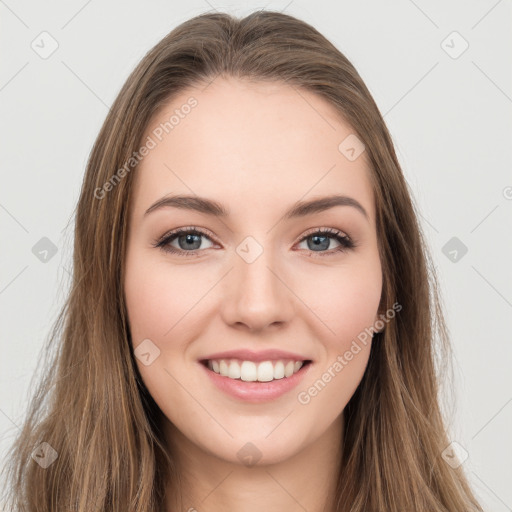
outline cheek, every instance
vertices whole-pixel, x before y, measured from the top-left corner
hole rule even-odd
[[[374,324],[381,296],[381,287],[379,278],[370,279],[352,274],[346,278],[337,286],[331,286],[329,301],[326,305],[326,313],[333,331],[336,333],[335,338],[344,345]]]
[[[147,263],[151,260],[142,250],[127,254],[125,286],[125,296],[132,340],[135,347],[146,338],[154,340],[162,349],[166,348],[165,340],[174,339],[173,348],[178,348],[181,333],[184,328],[188,334],[184,338],[193,338],[193,328],[199,324],[190,317],[199,314],[205,293],[216,283],[211,278],[211,272],[207,272],[203,279],[199,278],[198,266],[181,265],[171,272],[170,266],[157,262]],[[371,258],[358,264],[344,267],[318,267],[313,274],[311,269],[296,268],[289,275],[289,280],[306,308],[303,315],[308,316],[313,312],[312,324],[317,326],[316,338],[323,341],[324,349],[342,351],[362,332],[374,324],[382,288],[381,268],[378,258]],[[304,278],[308,273],[309,279]]]
[[[193,305],[201,297],[201,292],[194,281],[184,277],[179,271],[171,273],[168,267],[153,263],[149,264],[150,259],[139,253],[127,258],[127,270],[124,289],[132,340],[135,346],[143,339],[148,338],[162,341],[171,337],[175,337],[175,333]]]
[[[371,327],[375,322],[381,297],[382,287],[381,267],[378,258],[372,258],[367,262],[362,262],[358,265],[349,265],[337,268],[330,268],[326,271],[318,272],[307,280],[307,286],[301,285],[302,293],[298,295],[304,298],[304,302],[315,314],[318,319],[315,325],[318,325],[317,336],[319,340],[323,340],[324,348],[329,351],[332,358],[332,352],[342,353],[358,335]]]
[[[352,397],[364,374],[370,353],[372,340],[372,332],[370,328],[375,322],[381,295],[382,285],[379,261],[369,266],[353,267],[333,272],[323,281],[323,287],[315,287],[316,293],[309,293],[309,299],[313,305],[312,309],[323,322],[315,322],[319,325],[315,336],[321,343],[322,351],[317,370],[301,389],[298,395],[298,401],[310,415],[323,416],[322,425],[334,421]]]
[[[150,352],[150,360],[147,364],[135,354],[135,361],[144,382],[152,397],[167,416],[179,422],[183,411],[187,410],[188,395],[182,393],[179,383],[186,381],[186,374],[182,373],[187,354],[188,340],[196,338],[194,316],[198,312],[194,306],[206,292],[194,282],[194,276],[179,269],[171,273],[169,266],[154,261],[142,250],[135,250],[127,255],[124,288],[125,299],[132,342],[132,346],[135,350],[141,343],[145,353]],[[173,404],[172,411],[168,405]]]

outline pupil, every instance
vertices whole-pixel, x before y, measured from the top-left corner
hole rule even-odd
[[[182,237],[186,239],[186,247],[189,248],[196,249],[200,247],[200,235],[190,234],[188,234],[183,236],[179,237],[181,242]],[[196,243],[196,247],[191,247],[190,243],[191,244],[194,244],[194,242]]]
[[[324,248],[322,249],[327,249],[329,244],[329,238],[325,236],[312,236],[314,237],[310,237],[314,240],[312,247],[311,244],[309,247],[310,249],[314,247],[318,248],[319,247]],[[321,240],[323,240],[323,244],[322,242]]]

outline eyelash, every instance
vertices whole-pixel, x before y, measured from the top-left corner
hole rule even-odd
[[[190,234],[203,236],[213,241],[209,234],[194,226],[185,228],[181,228],[167,233],[159,239],[153,242],[153,247],[159,248],[166,253],[170,253],[185,257],[196,256],[198,252],[204,251],[202,250],[185,251],[168,245],[179,236],[185,234]],[[310,251],[321,257],[345,252],[356,247],[356,243],[350,238],[340,231],[330,228],[322,228],[306,233],[298,243],[301,243],[311,237],[317,235],[331,235],[327,238],[333,238],[340,243],[340,247],[326,251]]]

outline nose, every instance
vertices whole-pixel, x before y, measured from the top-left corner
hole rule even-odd
[[[256,260],[249,263],[237,254],[234,255],[233,263],[234,267],[227,275],[223,285],[222,302],[221,308],[224,321],[229,325],[239,329],[243,328],[253,331],[260,331],[269,328],[287,324],[294,313],[294,295],[283,271],[272,256],[270,251],[264,251]]]

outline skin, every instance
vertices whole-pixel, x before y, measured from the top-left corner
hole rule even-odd
[[[362,378],[369,357],[371,341],[306,404],[299,403],[297,393],[308,389],[351,345],[354,338],[377,320],[382,287],[382,275],[377,243],[374,199],[365,152],[351,162],[337,148],[353,131],[320,96],[282,84],[241,81],[230,78],[217,78],[212,84],[184,91],[153,116],[144,139],[193,95],[199,104],[143,159],[136,172],[130,215],[124,287],[133,348],[148,338],[161,352],[148,367],[135,359],[145,384],[167,419],[165,436],[184,478],[180,488],[168,487],[167,510],[175,510],[314,511],[333,510],[332,499],[342,447],[343,411]],[[211,383],[197,359],[211,353],[238,348],[290,350],[314,360],[306,379],[294,389],[271,401],[251,404],[224,394]],[[216,200],[230,210],[230,217],[223,218],[166,206],[144,215],[149,207],[166,194],[193,194]],[[282,220],[284,212],[297,201],[321,197],[337,193],[355,198],[367,210],[368,220],[352,206],[339,206],[300,218]],[[197,256],[170,254],[152,244],[170,230],[195,226],[212,234],[203,238]],[[335,229],[358,243],[355,248],[336,253],[339,243],[332,237],[327,248],[312,249],[304,233],[324,228]],[[247,235],[256,239],[264,252],[250,264],[235,251]],[[246,466],[236,454],[249,441],[262,456],[254,466]],[[188,251],[186,241],[175,239],[170,243],[176,250]]]

